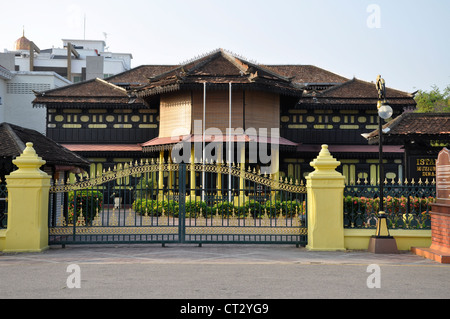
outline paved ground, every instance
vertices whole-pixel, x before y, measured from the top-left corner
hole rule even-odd
[[[392,255],[377,255],[362,251],[334,252],[312,252],[293,246],[261,245],[204,245],[200,247],[193,245],[169,245],[165,247],[158,245],[104,245],[100,246],[69,246],[65,248],[54,247],[42,253],[0,254],[0,288],[2,298],[105,298],[198,299],[252,299],[349,298],[446,298],[450,298],[450,265],[445,265],[408,253]],[[72,278],[79,278],[80,288],[70,288],[72,284],[78,282]],[[68,265],[78,265],[78,270],[68,270]]]

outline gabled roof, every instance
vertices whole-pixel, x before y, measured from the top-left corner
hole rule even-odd
[[[111,105],[120,105],[127,104],[131,101],[126,90],[131,88],[144,85],[149,83],[149,77],[154,76],[166,71],[174,68],[176,66],[150,65],[143,65],[107,78],[103,80],[98,78],[42,92],[36,92],[36,99],[32,102],[36,106],[51,103],[59,107],[72,107],[67,104],[78,103],[78,107],[88,107],[89,104],[102,104],[107,103]],[[137,102],[143,102],[138,100]]]
[[[303,90],[296,86],[289,78],[277,73],[270,69],[244,60],[229,53],[223,49],[219,49],[210,54],[192,61],[161,74],[150,79],[150,84],[137,88],[134,92],[139,97],[155,95],[165,92],[175,91],[184,88],[198,88],[206,82],[208,86],[223,87],[228,86],[230,82],[235,86],[272,91],[284,94],[301,96]]]
[[[0,157],[14,158],[20,155],[25,148],[26,143],[32,142],[37,153],[41,157],[45,160],[47,165],[72,166],[83,168],[89,167],[90,162],[36,131],[7,123],[0,123],[0,136],[2,140],[0,144]]]
[[[353,79],[320,92],[313,92],[309,94],[305,94],[300,101],[304,103],[325,104],[367,104],[376,106],[378,99],[378,93],[375,84],[353,78]],[[417,104],[414,100],[414,94],[404,92],[390,88],[386,88],[386,98],[388,103],[393,105],[397,104],[414,106]]]
[[[383,126],[383,140],[389,141],[393,139],[397,141],[411,137],[424,137],[439,140],[439,139],[450,140],[450,113],[418,113],[406,112],[391,121]],[[378,143],[379,130],[376,130],[365,136],[368,140],[370,144],[374,144]]]
[[[164,73],[177,67],[176,65],[143,65],[132,69],[112,76],[105,79],[105,81],[112,83],[119,86],[130,87],[140,86],[145,85],[149,83],[149,78]]]
[[[339,75],[312,65],[266,65],[266,69],[267,68],[279,74],[291,79],[295,83],[306,85],[321,84],[325,84],[334,85],[344,83],[348,81],[348,79]]]
[[[98,78],[91,80],[43,92],[35,92],[36,98],[32,104],[59,103],[111,103],[115,104],[120,103],[128,103],[129,100],[127,92],[125,89]]]
[[[142,106],[144,97],[187,88],[201,88],[206,81],[208,86],[219,88],[226,88],[231,81],[234,88],[244,88],[269,91],[280,94],[293,95],[301,98],[299,103],[313,108],[326,108],[336,104],[342,108],[354,108],[356,104],[360,108],[373,108],[377,101],[378,95],[374,84],[356,79],[349,80],[344,77],[312,65],[259,65],[245,60],[222,49],[219,49],[180,65],[143,65],[110,77],[104,80],[98,79],[87,81],[43,92],[36,93],[36,98],[33,102],[34,106],[50,105],[63,108],[74,107],[81,108],[94,107],[98,104],[107,104],[111,107],[121,107],[125,104],[134,107]],[[389,88],[387,88],[387,94],[388,102],[395,107],[415,106],[414,95]]]

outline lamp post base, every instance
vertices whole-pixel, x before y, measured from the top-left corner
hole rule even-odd
[[[373,236],[370,238],[368,251],[372,253],[379,254],[397,254],[398,252],[397,245],[394,237],[390,236]]]

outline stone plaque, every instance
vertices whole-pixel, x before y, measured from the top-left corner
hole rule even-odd
[[[437,203],[445,204],[450,206],[450,152],[446,147],[438,154],[438,159],[436,163],[436,187]]]

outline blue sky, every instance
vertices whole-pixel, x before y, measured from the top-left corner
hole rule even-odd
[[[218,48],[223,48],[262,64],[312,64],[349,78],[355,77],[367,81],[374,81],[379,73],[385,79],[387,86],[409,92],[420,89],[429,90],[433,84],[442,89],[450,84],[450,0],[419,1],[415,0],[307,0],[130,0],[126,1],[82,0],[73,1],[47,0],[36,1],[24,0],[18,2],[5,2],[0,5],[0,51],[13,48],[14,41],[20,37],[25,25],[25,35],[42,49],[62,46],[61,38],[84,38],[84,16],[86,16],[86,39],[104,39],[104,32],[110,51],[133,53],[133,67],[144,64],[177,64]]]

